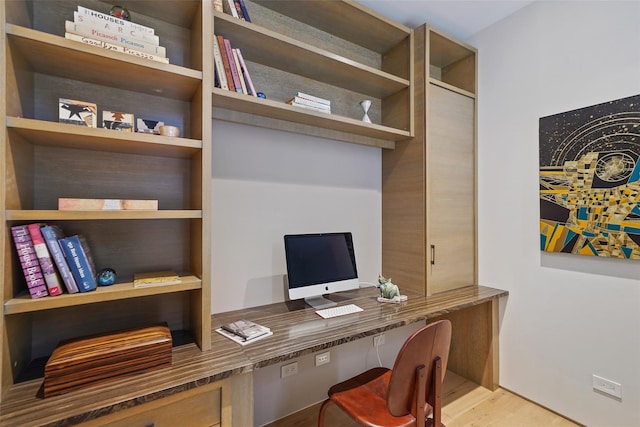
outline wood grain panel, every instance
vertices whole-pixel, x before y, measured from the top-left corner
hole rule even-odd
[[[475,283],[475,237],[476,233],[475,196],[475,100],[435,85],[429,85],[428,100],[429,99],[427,153],[428,163],[427,172],[428,192],[427,209],[428,247],[434,246],[435,262],[430,265],[429,294]]]

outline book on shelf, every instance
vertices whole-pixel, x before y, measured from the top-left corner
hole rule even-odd
[[[238,59],[240,63],[241,68],[244,79],[248,88],[249,93],[253,96],[258,96],[255,89],[247,67],[241,52],[241,51],[238,47],[236,50]]]
[[[316,102],[317,103],[325,105],[330,107],[331,103],[330,100],[319,97],[305,93],[301,92],[296,92],[295,96],[304,99]]]
[[[60,239],[60,244],[66,257],[69,266],[76,281],[80,292],[86,292],[94,290],[97,288],[95,269],[89,248],[85,239],[80,234]]]
[[[328,109],[324,107],[311,105],[297,102],[292,99],[287,102],[287,104],[300,108],[308,109],[308,110],[322,113],[326,114],[330,114],[331,113],[330,109]]]
[[[248,94],[248,92],[243,75],[243,74],[238,57],[237,53],[237,49],[233,48],[232,47],[232,51],[234,59],[234,63],[235,63],[239,81],[242,89],[242,93],[244,94]]]
[[[77,35],[90,37],[97,40],[102,40],[117,45],[163,57],[166,57],[166,51],[165,47],[152,44],[146,41],[135,39],[131,37],[107,32],[102,30],[92,28],[90,25],[76,23],[67,20],[65,23],[65,31]]]
[[[236,2],[239,6],[241,10],[244,21],[251,22],[251,20],[247,9],[244,0],[236,0]]]
[[[137,57],[144,59],[147,59],[162,63],[169,64],[168,58],[163,57],[146,52],[140,51],[126,47],[113,44],[102,40],[98,40],[85,36],[65,32],[65,38],[110,51],[122,53]]]
[[[320,103],[296,96],[292,97],[287,103],[291,105],[303,105],[313,107],[318,109],[325,110],[325,112],[330,112],[331,110],[330,106],[325,104]]]
[[[225,90],[229,90],[229,86],[228,86],[224,64],[217,36],[213,38],[214,48],[214,57],[215,69],[217,73],[219,82],[221,88]]]
[[[27,226],[31,237],[36,256],[40,265],[47,289],[50,296],[56,296],[62,294],[62,284],[57,272],[52,258],[41,231],[41,227],[47,224],[33,223]]]
[[[139,288],[180,284],[182,281],[178,274],[171,270],[167,270],[165,271],[160,271],[140,273],[135,273],[133,284],[134,288]]]
[[[11,226],[12,234],[17,253],[26,282],[30,294],[32,299],[48,296],[47,288],[29,231],[27,225]]]
[[[223,9],[224,13],[228,14],[236,18],[239,18],[234,2],[234,0],[222,0],[223,2]]]
[[[231,66],[229,62],[229,58],[224,41],[224,38],[220,35],[216,35],[215,38],[217,39],[222,58],[225,77],[227,81],[228,85],[228,89],[235,92],[236,91],[231,71]]]
[[[224,13],[223,0],[213,0],[213,3],[214,9],[217,13],[218,12]]]
[[[244,345],[272,335],[273,333],[269,328],[249,320],[241,319],[221,326],[221,327],[215,330],[222,335],[242,345]]]
[[[100,211],[109,210],[158,210],[158,200],[126,199],[100,199],[78,198],[58,198],[58,210],[70,211],[71,210],[78,210],[82,211],[87,210],[96,210]]]
[[[59,273],[64,283],[67,290],[70,294],[79,292],[79,290],[72,273],[68,265],[59,242],[64,236],[62,229],[56,225],[44,225],[40,230]]]
[[[101,30],[112,34],[125,36],[150,43],[156,45],[160,44],[159,36],[135,29],[131,27],[127,27],[114,22],[106,21],[95,16],[88,15],[79,13],[78,11],[74,11],[74,22],[78,24],[83,24],[97,30]]]
[[[130,21],[126,21],[118,18],[114,16],[96,11],[82,6],[78,6],[78,13],[85,16],[103,21],[106,23],[110,23],[128,29],[146,33],[151,35],[155,34],[155,30],[153,28],[146,26]]]
[[[239,77],[230,41],[227,39],[223,39],[223,41],[228,59],[235,92],[243,93],[242,88]]]

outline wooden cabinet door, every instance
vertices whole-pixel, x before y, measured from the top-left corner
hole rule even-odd
[[[475,99],[431,83],[428,91],[427,148],[427,211],[427,293],[431,294],[468,285],[475,284],[476,278],[476,219],[475,215],[476,209],[475,196],[476,192],[475,147]]]

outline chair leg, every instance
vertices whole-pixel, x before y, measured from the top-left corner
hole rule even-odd
[[[415,391],[416,419],[416,426],[419,426],[422,421],[419,420],[426,420],[427,415],[425,409],[426,390],[425,373],[425,365],[421,365],[416,368],[415,377],[415,384],[417,388]]]
[[[324,420],[325,412],[328,406],[331,402],[331,399],[326,399],[321,406],[319,413],[318,420],[318,427],[324,427]]]
[[[435,361],[434,368],[433,377],[432,379],[434,383],[434,394],[433,417],[433,422],[434,426],[439,427],[444,427],[441,421],[442,397],[442,381],[443,377],[442,366],[442,360],[438,357]]]

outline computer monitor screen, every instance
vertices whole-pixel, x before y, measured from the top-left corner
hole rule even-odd
[[[293,300],[304,298],[307,303],[317,308],[335,305],[335,303],[322,297],[322,295],[346,290],[357,289],[359,284],[352,236],[350,232],[337,233],[284,235],[285,256],[287,267],[288,288],[289,298]]]

